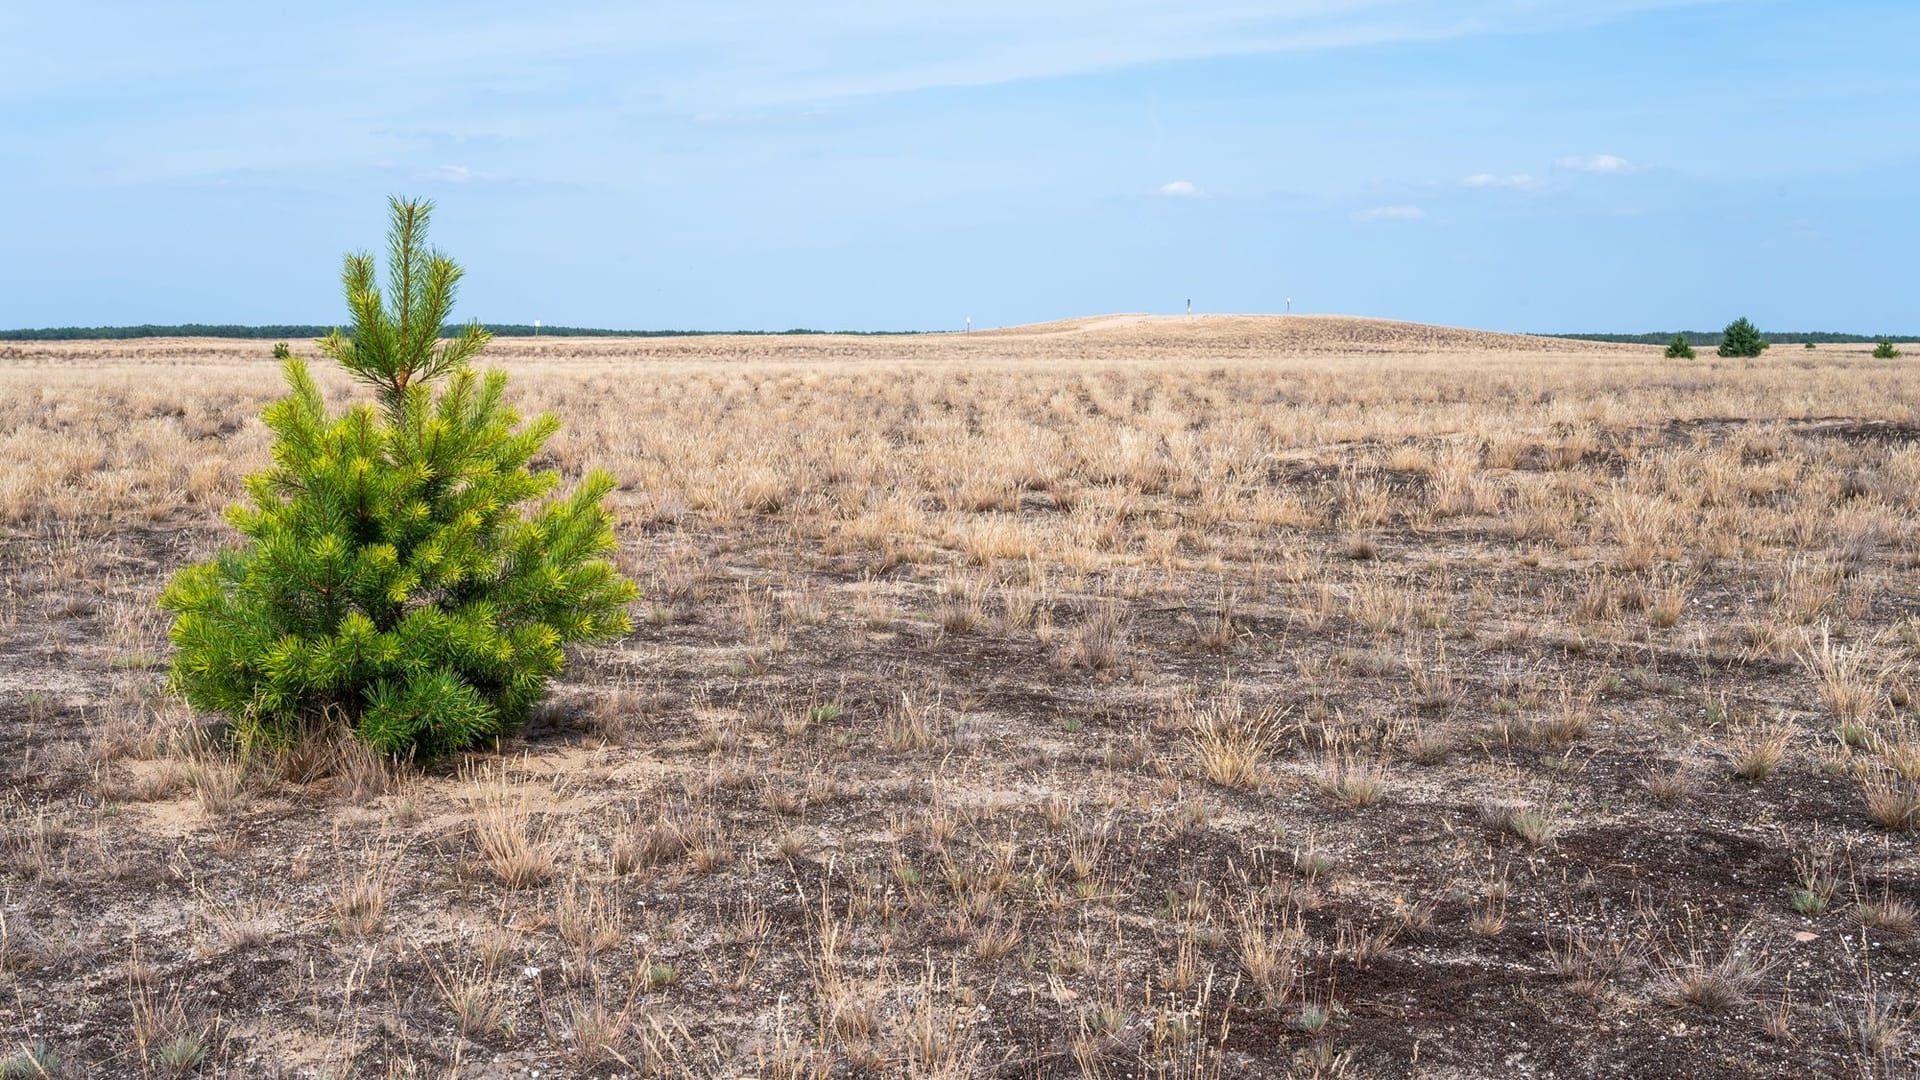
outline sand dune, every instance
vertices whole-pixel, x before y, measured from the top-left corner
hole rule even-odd
[[[1587,349],[1590,344],[1543,337],[1344,315],[1178,315],[1114,314],[1070,319],[975,332],[973,337],[1040,338],[1080,337],[1117,345],[1132,343],[1285,353],[1484,351],[1562,352]]]

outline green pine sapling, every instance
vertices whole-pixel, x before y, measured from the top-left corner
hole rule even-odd
[[[1757,358],[1769,347],[1769,343],[1748,319],[1741,317],[1726,326],[1716,354],[1723,358]]]
[[[605,472],[590,472],[570,495],[548,499],[560,477],[531,464],[559,423],[548,414],[526,423],[503,401],[507,376],[467,367],[490,338],[476,323],[442,341],[462,270],[424,244],[431,203],[393,199],[386,295],[378,288],[371,254],[348,255],[343,276],[353,327],[323,339],[319,350],[373,389],[376,401],[332,415],[302,360],[276,345],[292,395],[267,407],[262,419],[274,435],[273,465],[247,481],[248,501],[227,514],[247,543],[177,574],[160,601],[174,615],[172,684],[197,709],[226,713],[241,745],[286,746],[315,733],[344,727],[384,754],[425,758],[485,744],[516,727],[563,665],[566,644],[608,640],[631,629],[627,605],[638,593],[608,560],[616,545],[604,499],[615,483]]]

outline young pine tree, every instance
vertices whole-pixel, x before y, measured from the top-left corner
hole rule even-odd
[[[1872,353],[1873,358],[1886,359],[1894,359],[1900,357],[1902,353],[1890,338],[1880,338],[1877,343]]]
[[[161,598],[174,615],[172,684],[195,708],[228,714],[241,744],[283,745],[340,725],[385,754],[426,758],[488,742],[516,727],[563,665],[566,644],[613,638],[631,629],[626,607],[637,591],[607,560],[616,543],[603,500],[615,484],[609,475],[592,472],[571,494],[547,500],[559,477],[532,464],[559,424],[549,415],[524,423],[504,401],[505,374],[477,374],[467,366],[490,339],[476,323],[443,342],[441,336],[462,270],[424,242],[432,204],[393,199],[386,294],[380,291],[371,254],[348,255],[343,276],[353,327],[324,338],[319,350],[373,389],[374,400],[331,415],[304,362],[276,345],[292,394],[263,413],[275,439],[272,467],[248,479],[248,500],[227,515],[247,543],[178,573]]]
[[[1722,339],[1716,354],[1724,358],[1733,357],[1756,358],[1770,345],[1748,319],[1741,317],[1728,325],[1723,332]]]
[[[1665,352],[1665,357],[1669,359],[1694,359],[1696,354],[1694,350],[1682,334],[1676,333],[1667,346]]]

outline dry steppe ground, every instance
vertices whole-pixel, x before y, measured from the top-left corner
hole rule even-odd
[[[1873,361],[1868,346],[1776,347],[1754,362],[1337,318],[1112,318],[968,335],[499,341],[490,351],[525,409],[561,415],[551,463],[617,473],[622,565],[646,591],[626,640],[581,654],[522,738],[427,770],[384,767],[343,746],[235,763],[162,688],[169,647],[154,597],[172,570],[231,540],[218,514],[269,451],[257,413],[281,388],[265,341],[0,343],[0,1076],[119,1076],[1770,1077],[1915,1075],[1920,973],[1920,360]]]

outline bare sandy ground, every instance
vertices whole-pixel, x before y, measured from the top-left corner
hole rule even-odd
[[[497,749],[423,769],[386,767],[344,750],[233,760],[163,687],[170,646],[154,596],[177,568],[234,540],[219,516],[272,451],[258,412],[283,392],[265,341],[0,343],[0,1076],[41,1076],[37,1041],[68,1076],[1281,1077],[1905,1076],[1920,1068],[1912,1031],[1920,973],[1920,363],[1871,360],[1868,346],[1774,349],[1759,361],[1666,362],[1658,347],[1600,345],[1334,316],[1109,316],[961,335],[498,340],[485,359],[512,372],[513,401],[564,421],[543,461],[569,478],[603,467],[618,477],[619,563],[644,589],[631,636],[580,654],[526,730]],[[320,373],[336,407],[365,396],[344,377]]]

